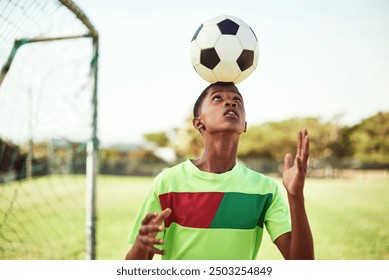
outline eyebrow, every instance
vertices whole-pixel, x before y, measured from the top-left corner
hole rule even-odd
[[[208,96],[210,97],[214,94],[219,92],[226,91],[223,89],[218,89],[214,91]],[[237,90],[232,90],[233,92],[237,94],[243,99],[243,97],[239,91]]]

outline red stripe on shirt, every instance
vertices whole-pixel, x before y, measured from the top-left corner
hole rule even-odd
[[[224,193],[218,192],[203,192],[199,193],[179,192],[181,193],[173,192],[159,195],[159,197],[162,209],[171,208],[173,213],[165,220],[165,227],[169,227],[173,221],[182,226],[198,228],[209,228],[212,221],[223,197]]]

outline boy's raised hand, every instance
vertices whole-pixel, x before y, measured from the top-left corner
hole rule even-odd
[[[295,160],[292,167],[292,155],[289,153],[285,155],[284,162],[282,181],[289,195],[303,195],[303,190],[307,169],[309,153],[309,138],[308,133],[306,128],[302,131],[298,131],[297,150]]]

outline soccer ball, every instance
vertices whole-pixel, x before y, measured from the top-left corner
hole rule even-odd
[[[190,44],[190,56],[192,64],[198,74],[205,80],[211,83],[220,82],[228,82],[239,83],[248,77],[257,67],[259,54],[257,37],[248,24],[241,20],[232,16],[225,15],[212,18],[202,23],[195,33]]]

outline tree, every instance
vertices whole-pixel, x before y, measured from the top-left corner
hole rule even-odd
[[[170,142],[166,132],[155,132],[157,133],[152,133],[146,134],[142,137],[144,137],[146,141],[156,144],[156,146],[161,147],[165,147],[169,146]]]
[[[257,156],[275,160],[282,161],[285,154],[288,152],[295,154],[296,148],[296,139],[297,131],[302,129],[307,128],[310,136],[310,153],[312,158],[318,158],[322,159],[332,156],[332,152],[329,148],[331,143],[333,143],[337,138],[339,127],[335,124],[331,122],[323,123],[317,118],[294,118],[278,122],[270,122],[248,128],[247,134],[241,137],[240,147],[238,152],[238,156],[245,157]]]
[[[191,158],[195,158],[200,156],[202,152],[203,146],[203,139],[200,133],[193,127],[192,120],[192,116],[189,116],[186,120],[184,126],[176,131],[177,135],[176,140],[173,145],[173,149],[174,148],[178,156],[182,157]]]
[[[331,151],[332,155],[332,160],[335,161],[343,159],[349,159],[353,157],[354,151],[355,149],[351,142],[350,137],[351,134],[353,130],[354,129],[347,126],[343,127],[340,127],[338,131],[336,141],[332,141],[328,146],[328,147]]]
[[[384,113],[380,112],[375,115],[362,121],[361,123],[355,126],[351,129],[350,138],[350,144],[354,147],[355,151],[354,157],[362,162],[369,163],[381,163],[389,164],[389,112]]]

